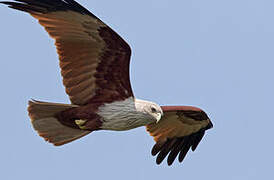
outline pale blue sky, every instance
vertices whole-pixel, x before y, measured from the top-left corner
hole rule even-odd
[[[139,98],[151,100],[161,104],[192,105],[200,107],[206,111],[214,123],[214,128],[208,131],[195,152],[189,152],[183,164],[176,162],[169,168],[165,162],[158,167],[155,163],[155,158],[149,154],[154,143],[143,127],[125,132],[102,131],[93,133],[82,139],[61,147],[55,147],[47,143],[35,133],[31,126],[26,109],[29,98],[54,102],[69,102],[62,86],[56,51],[53,42],[39,24],[29,15],[0,6],[0,17],[1,21],[0,38],[1,125],[0,138],[0,179],[37,179],[41,180],[58,179],[74,180],[79,179],[130,179],[134,180],[151,179],[163,180],[168,179],[177,180],[181,179],[242,180],[273,179],[274,144],[273,139],[274,70],[274,0],[231,0],[227,1],[213,0],[172,0],[140,0],[136,1],[120,0],[111,1],[103,0],[77,0],[120,34],[130,45],[133,52],[131,64],[131,80],[135,95]]]

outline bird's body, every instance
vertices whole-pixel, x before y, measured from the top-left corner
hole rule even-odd
[[[71,104],[64,104],[43,102],[33,100],[29,102],[28,112],[33,126],[40,136],[54,145],[62,145],[68,143],[97,130],[107,130],[124,131],[142,126],[146,126],[148,132],[153,136],[156,143],[152,150],[152,155],[157,155],[156,163],[160,164],[164,158],[168,156],[167,164],[171,165],[176,157],[182,162],[186,154],[190,148],[194,151],[202,138],[206,130],[213,127],[212,123],[204,111],[198,108],[187,106],[160,106],[152,102],[136,99],[133,94],[130,82],[129,73],[129,68],[131,52],[130,46],[114,31],[94,15],[74,0],[15,0],[15,2],[0,2],[7,5],[11,8],[26,12],[38,20],[52,38],[55,39],[55,43],[59,57],[61,72],[66,92],[70,98]]]
[[[146,113],[145,109],[144,104],[148,106],[153,105],[159,109],[161,109],[159,106],[154,103],[147,101],[137,99],[133,98],[129,98],[123,101],[120,101],[107,104],[99,108],[98,114],[102,117],[103,121],[103,123],[101,127],[101,129],[108,130],[116,130],[118,131],[127,130],[150,124],[156,122],[157,119],[148,113]],[[160,112],[158,120],[160,120],[160,118],[162,114],[162,112]]]

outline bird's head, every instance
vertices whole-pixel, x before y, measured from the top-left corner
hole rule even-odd
[[[157,122],[162,118],[163,114],[162,108],[157,104],[152,102],[136,99],[135,102],[135,104],[136,110],[142,113],[148,117],[149,118]]]

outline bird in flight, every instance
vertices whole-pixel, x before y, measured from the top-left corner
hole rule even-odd
[[[167,162],[170,166],[177,156],[181,163],[190,148],[194,151],[203,137],[206,130],[214,126],[205,112],[199,108],[188,106],[160,106],[153,102],[138,99],[134,97],[130,83],[129,70],[131,51],[130,46],[114,31],[94,15],[74,0],[16,0],[12,2],[4,1],[0,3],[5,4],[14,9],[26,12],[38,20],[48,33],[55,40],[64,86],[72,104],[65,104],[45,102],[33,100],[29,101],[28,110],[32,125],[39,135],[49,142],[57,146],[65,144],[87,135],[93,131],[104,130],[124,131],[143,126],[145,126],[150,135],[154,137],[155,143],[151,152],[153,156],[157,155],[156,162],[159,165],[167,156]]]

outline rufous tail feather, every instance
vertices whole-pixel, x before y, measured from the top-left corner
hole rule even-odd
[[[69,127],[62,124],[61,124],[55,116],[57,113],[73,107],[79,107],[76,105],[67,104],[51,103],[38,101],[32,100],[33,101],[29,101],[28,111],[31,119],[31,122],[34,128],[38,133],[41,137],[42,137],[47,141],[57,146],[59,146],[70,142],[80,138],[90,133],[92,131],[78,129]]]

